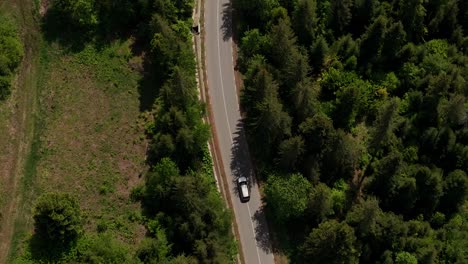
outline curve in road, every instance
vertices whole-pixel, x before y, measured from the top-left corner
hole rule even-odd
[[[275,263],[272,251],[261,199],[250,158],[239,108],[239,101],[235,84],[232,34],[231,27],[231,5],[229,0],[205,0],[205,44],[205,62],[207,73],[208,88],[211,100],[211,106],[216,134],[221,156],[223,162],[222,167],[226,175],[239,235],[241,248],[246,263],[253,263],[266,264]],[[239,176],[244,176],[249,179],[251,195],[250,201],[246,203],[241,202],[238,195],[236,181]]]

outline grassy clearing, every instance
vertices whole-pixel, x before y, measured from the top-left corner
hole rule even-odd
[[[17,219],[15,242],[16,252],[23,252],[27,241],[32,233],[31,210],[35,198],[43,192],[60,190],[74,194],[79,200],[86,219],[85,230],[91,233],[109,231],[126,243],[134,244],[142,238],[145,231],[142,226],[139,205],[130,201],[129,196],[131,188],[139,182],[139,176],[145,169],[146,143],[142,124],[140,120],[138,85],[141,75],[131,68],[140,63],[140,59],[133,56],[130,48],[131,40],[114,43],[108,47],[98,49],[91,45],[74,54],[67,53],[58,44],[45,44],[41,57],[40,100],[39,128],[26,169],[26,173],[23,183],[23,193],[27,196],[22,210],[24,214]]]

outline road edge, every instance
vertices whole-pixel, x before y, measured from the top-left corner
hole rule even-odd
[[[232,230],[238,246],[237,263],[246,263],[244,257],[237,224],[235,217],[231,198],[228,185],[226,181],[227,177],[223,168],[223,163],[220,152],[216,128],[214,125],[214,118],[209,93],[206,68],[205,51],[204,8],[205,0],[196,0],[197,4],[195,6],[194,16],[198,11],[199,25],[200,32],[193,37],[197,63],[197,80],[199,88],[201,101],[205,103],[207,112],[203,119],[210,127],[212,134],[209,140],[208,145],[211,157],[213,161],[214,173],[216,179],[218,190],[221,194],[227,206],[231,211]]]

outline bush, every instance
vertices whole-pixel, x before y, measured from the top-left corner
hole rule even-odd
[[[81,213],[78,202],[75,198],[68,194],[64,193],[52,192],[54,193],[47,193],[39,197],[35,208],[34,219],[35,235],[47,244],[51,245],[66,246],[76,241],[76,239],[82,234],[82,222]]]
[[[13,23],[4,15],[0,12],[0,98],[5,97],[9,92],[12,76],[21,61],[23,54],[23,47],[18,37],[16,29]]]
[[[132,255],[129,247],[124,244],[107,233],[96,236],[87,236],[80,240],[76,248],[65,262],[80,263],[102,264],[121,263],[123,264],[138,263]]]

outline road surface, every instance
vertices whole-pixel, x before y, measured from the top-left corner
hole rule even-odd
[[[231,8],[229,0],[205,0],[204,20],[205,24],[205,59],[210,99],[216,133],[217,140],[221,154],[222,164],[227,180],[240,239],[240,249],[243,253],[244,259],[247,264],[259,263],[264,264],[273,264],[274,260],[267,228],[258,187],[253,171],[242,123],[239,107],[239,101],[235,84],[232,34],[231,29]],[[241,203],[237,192],[236,179],[241,176],[245,176],[250,182],[251,197],[249,203]]]

